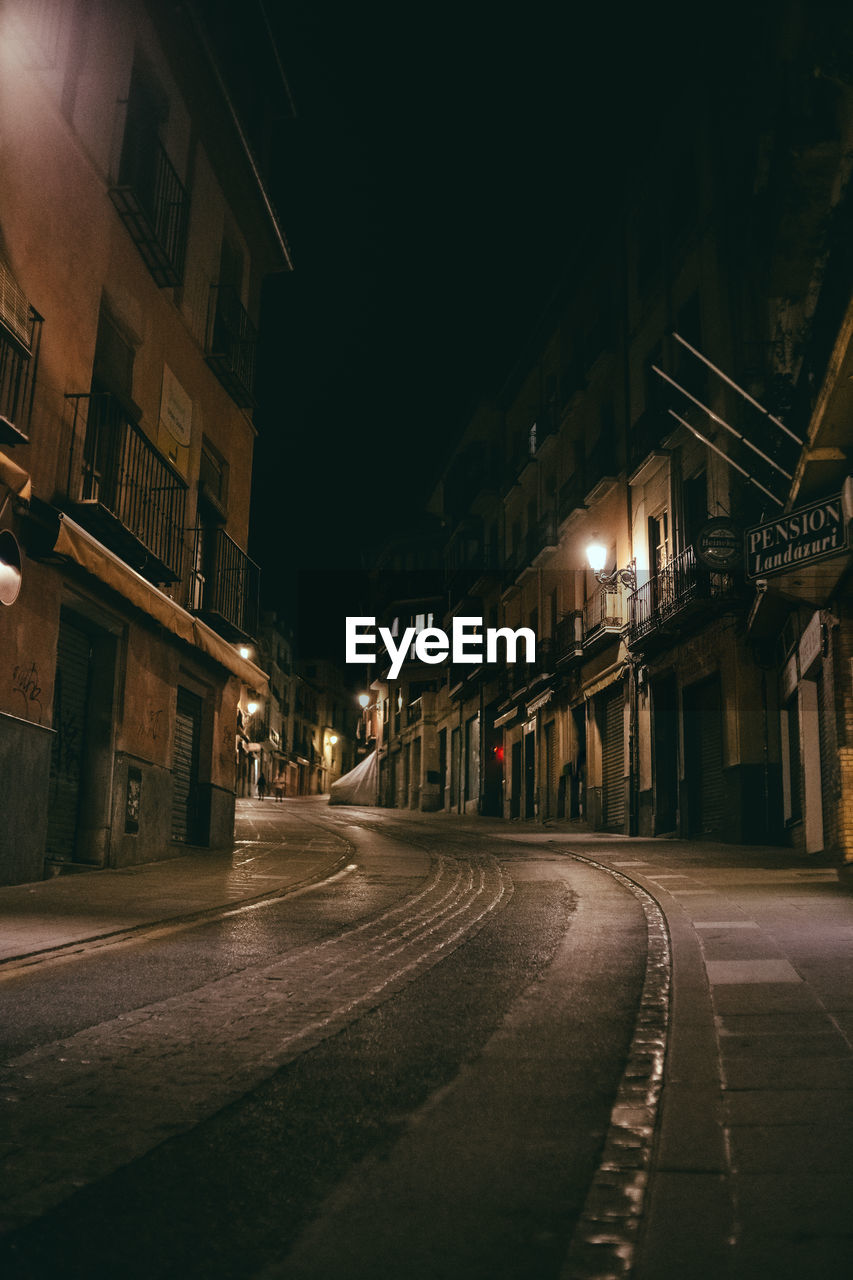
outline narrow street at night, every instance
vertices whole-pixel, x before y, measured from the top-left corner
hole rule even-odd
[[[752,849],[599,836],[568,829],[334,806],[320,800],[240,802],[234,854],[181,859],[135,869],[69,877],[0,891],[5,949],[0,977],[5,1125],[1,1261],[9,1277],[367,1277],[804,1276],[842,1273],[853,1256],[844,1196],[851,1171],[850,1125],[853,904],[832,870]]]

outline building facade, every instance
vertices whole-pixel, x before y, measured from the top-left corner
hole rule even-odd
[[[853,87],[833,59],[840,33],[794,4],[785,6],[763,65],[746,62],[723,80],[693,84],[685,111],[673,111],[626,178],[626,200],[583,242],[562,287],[500,393],[472,417],[429,504],[444,530],[444,598],[432,611],[449,628],[454,617],[481,618],[484,627],[528,628],[537,635],[536,662],[404,667],[399,680],[376,685],[388,772],[381,803],[532,819],[567,818],[612,832],[768,843],[851,858],[850,483],[851,185]],[[600,562],[590,567],[589,547],[598,545]]]
[[[0,881],[24,881],[70,867],[123,866],[180,852],[187,845],[222,845],[233,835],[238,731],[251,700],[266,696],[266,675],[240,652],[257,628],[258,570],[246,554],[253,445],[253,380],[261,283],[269,273],[290,269],[287,248],[198,8],[155,3],[39,3],[11,0],[0,9],[0,148],[4,178],[0,207],[0,551],[11,586],[0,609],[0,738],[4,799]]]

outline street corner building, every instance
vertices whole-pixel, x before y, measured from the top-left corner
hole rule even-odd
[[[802,852],[853,860],[853,602],[850,585],[853,188],[847,159],[853,139],[853,83],[830,70],[843,33],[811,19],[809,7],[792,3],[768,41],[761,67],[738,45],[729,75],[694,82],[684,103],[674,103],[624,179],[625,200],[567,250],[570,266],[505,383],[469,419],[428,504],[433,526],[376,562],[379,573],[417,563],[433,571],[376,608],[394,633],[479,616],[488,626],[529,627],[537,634],[535,663],[431,667],[409,660],[395,681],[380,671],[368,710],[379,756],[379,803],[526,819],[574,819],[611,833],[788,845]]]
[[[3,821],[0,827],[0,883],[26,882],[73,866],[117,867],[170,856],[189,845],[220,846],[232,838],[238,761],[249,703],[266,695],[266,677],[254,662],[259,572],[246,553],[255,426],[252,413],[260,290],[265,276],[290,269],[288,250],[222,69],[217,41],[195,5],[98,2],[90,5],[10,0],[0,8],[0,552],[0,764]]]

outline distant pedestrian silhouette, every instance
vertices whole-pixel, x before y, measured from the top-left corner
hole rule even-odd
[[[262,771],[258,776],[257,783],[257,792],[259,800],[263,800],[266,793],[267,785],[265,776]]]

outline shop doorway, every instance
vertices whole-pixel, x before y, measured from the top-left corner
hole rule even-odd
[[[686,783],[688,811],[688,835],[693,838],[721,838],[723,834],[725,799],[722,747],[722,706],[720,678],[716,676],[685,689],[683,693]]]
[[[180,686],[178,692],[175,725],[172,776],[173,780],[171,834],[174,841],[188,843],[199,843],[199,747],[202,707],[201,698]]]

